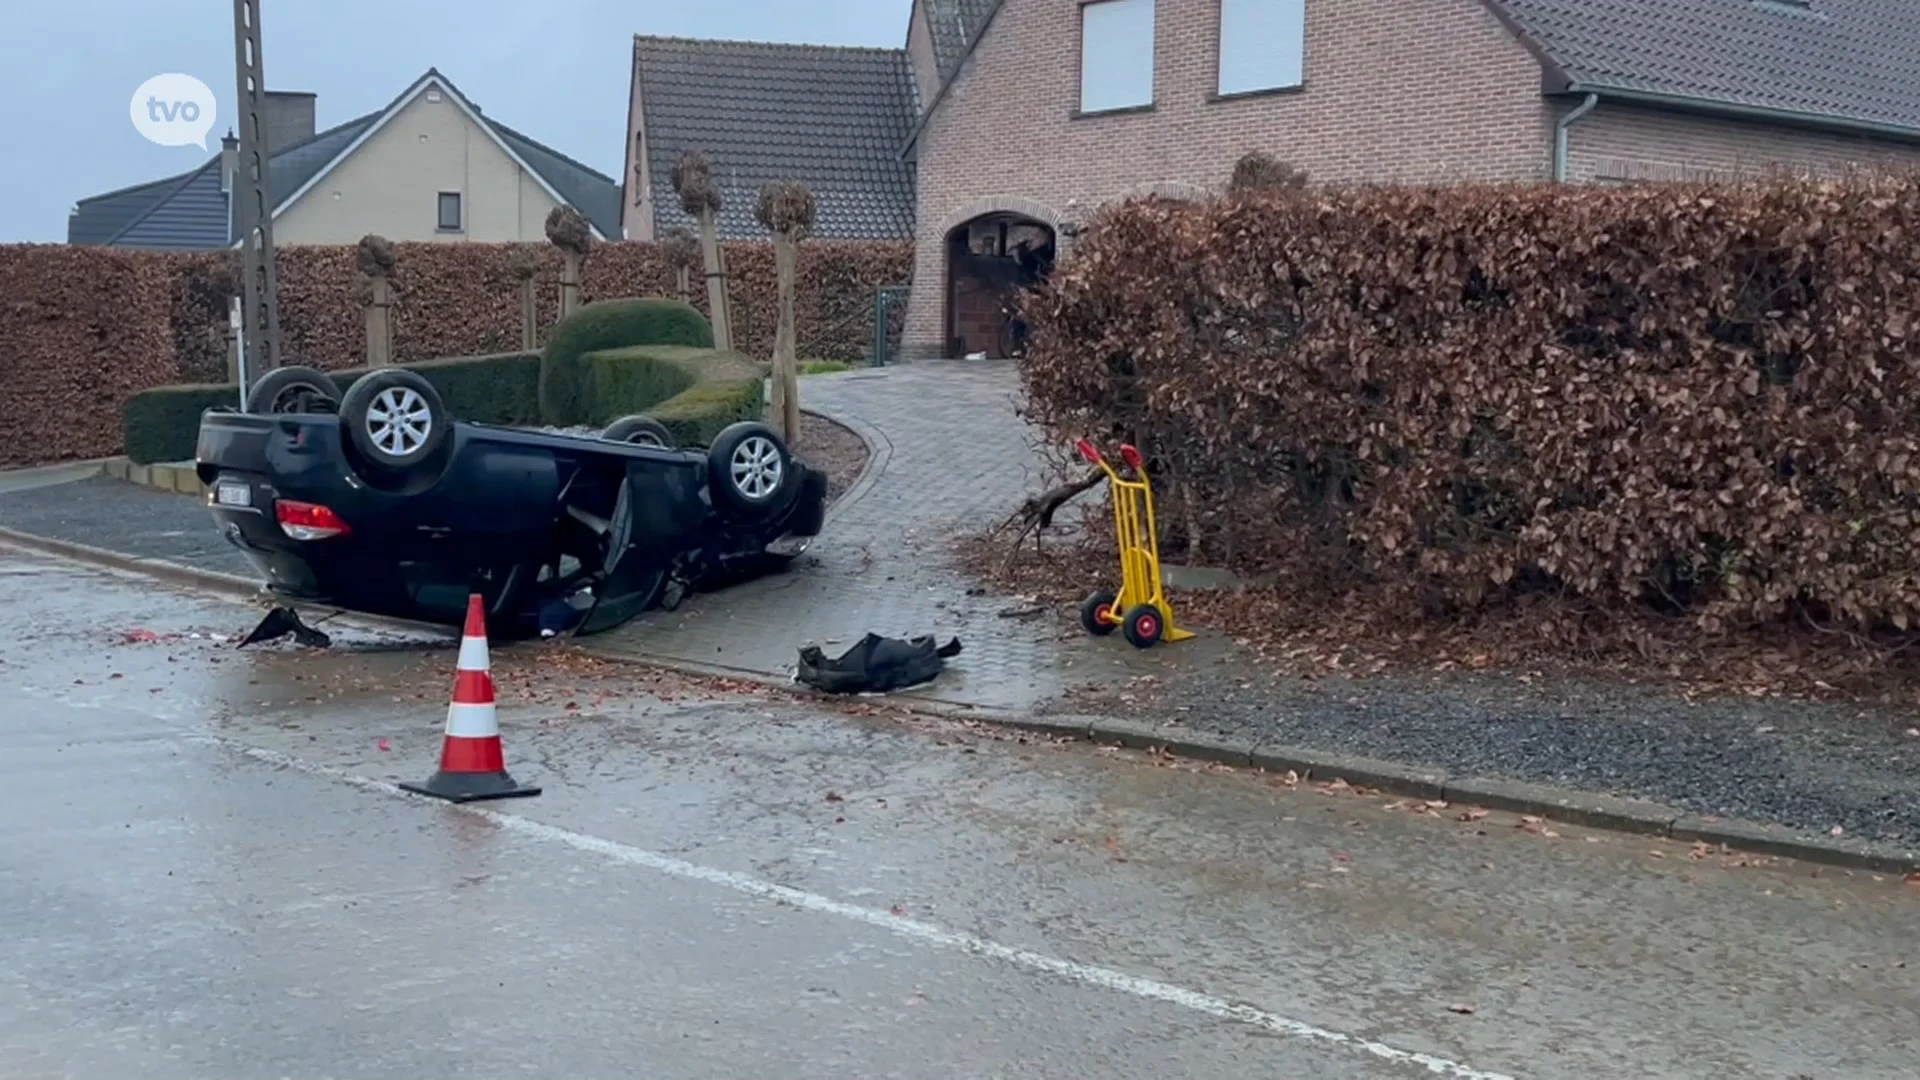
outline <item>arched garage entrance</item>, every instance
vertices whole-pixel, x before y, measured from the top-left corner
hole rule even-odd
[[[1019,352],[1024,342],[1024,324],[1013,320],[1010,312],[1020,292],[1045,280],[1054,265],[1056,239],[1054,229],[1038,219],[1010,211],[995,211],[971,218],[949,231],[946,237],[947,287],[945,327],[946,356],[953,358],[982,354],[995,358]]]

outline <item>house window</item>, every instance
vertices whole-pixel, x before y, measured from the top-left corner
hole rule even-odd
[[[441,231],[461,231],[463,227],[462,214],[462,195],[457,192],[439,192],[438,197],[438,221],[437,228]]]
[[[1082,31],[1081,52],[1081,113],[1090,113],[1147,106],[1153,103],[1155,0],[1095,0],[1081,6]]]
[[[1298,87],[1303,85],[1305,17],[1305,0],[1220,0],[1220,24],[1218,94],[1227,95]]]

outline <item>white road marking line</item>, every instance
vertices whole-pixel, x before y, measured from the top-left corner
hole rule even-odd
[[[452,809],[480,816],[507,830],[600,855],[617,863],[638,867],[819,913],[870,925],[927,945],[993,958],[1027,970],[1059,976],[1082,984],[1169,1004],[1296,1039],[1353,1048],[1387,1062],[1424,1067],[1429,1073],[1469,1080],[1515,1080],[1509,1075],[1478,1070],[1464,1064],[1319,1027],[1250,1006],[1155,980],[1000,944],[981,937],[872,908],[863,907],[733,872],[700,865],[474,804],[446,804]],[[409,799],[423,798],[403,791],[395,784],[218,737],[196,737],[261,762],[340,782],[361,789]]]

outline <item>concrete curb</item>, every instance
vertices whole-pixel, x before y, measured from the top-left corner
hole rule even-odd
[[[126,457],[111,458],[102,463],[102,472],[109,477],[162,491],[204,497],[205,487],[199,478],[194,462],[157,463],[146,465],[136,464]]]
[[[251,600],[263,595],[263,587],[259,582],[218,571],[200,569],[161,559],[133,556],[85,544],[40,536],[0,525],[0,542],[113,570],[144,575],[195,588],[206,589]]]
[[[1274,773],[1294,772],[1304,780],[1341,780],[1391,794],[1501,810],[1596,829],[1711,845],[1828,866],[1891,874],[1920,873],[1920,851],[1858,841],[1811,837],[1756,822],[1702,816],[1661,804],[1563,788],[1483,777],[1456,777],[1447,772],[1263,741],[1217,737],[1182,728],[1107,717],[1022,715],[969,707],[911,691],[884,699],[922,714],[948,720],[976,721],[1060,738],[1083,739],[1090,743],[1164,752],[1175,756]],[[259,583],[231,575],[39,536],[0,526],[0,542],[84,562],[253,600],[263,593]],[[809,700],[838,701],[761,671],[592,648],[592,655],[618,662],[766,685]]]
[[[1011,729],[1138,750],[1153,750],[1184,758],[1274,773],[1294,772],[1304,781],[1337,779],[1390,794],[1534,816],[1565,824],[1690,843],[1701,842],[1743,852],[1788,858],[1809,863],[1888,874],[1920,873],[1920,851],[1862,842],[1804,836],[1779,827],[1735,819],[1710,818],[1650,801],[1489,777],[1455,776],[1443,771],[1259,740],[1217,737],[1178,727],[1107,717],[1010,714],[951,703],[919,690],[887,697],[895,706],[942,719],[984,722]],[[705,676],[728,678],[783,689],[810,700],[836,700],[764,672],[721,665],[594,649],[593,654],[605,659]]]
[[[109,459],[91,459],[0,470],[0,494],[28,491],[84,480],[101,474]]]
[[[1165,751],[1169,754],[1280,773],[1295,772],[1304,780],[1340,780],[1392,794],[1510,812],[1594,829],[1716,845],[1748,853],[1779,856],[1812,863],[1891,874],[1920,873],[1920,851],[1880,844],[1810,837],[1783,828],[1743,820],[1706,817],[1655,802],[1565,788],[1480,776],[1455,776],[1443,771],[1372,759],[1350,757],[1304,747],[1219,738],[1176,728],[1157,728],[1116,719],[1074,717],[1044,726],[1049,730],[1080,730],[1083,720],[1087,737],[1094,742]],[[976,714],[975,719],[997,719]]]
[[[272,596],[260,581],[223,572],[193,567],[161,559],[138,557],[85,544],[40,536],[0,525],[0,547],[11,546],[120,572],[141,575],[184,587],[213,593],[248,603],[285,605],[289,602]],[[414,635],[430,631],[457,643],[451,628],[356,612],[350,612],[352,622]],[[303,610],[338,612],[339,608],[295,602],[290,605]]]
[[[884,474],[893,454],[892,442],[877,428],[859,418],[835,415],[828,411],[819,409],[803,409],[802,411],[846,428],[856,434],[867,447],[868,457],[860,473],[846,491],[828,507],[823,521],[822,532],[843,513],[867,495]]]

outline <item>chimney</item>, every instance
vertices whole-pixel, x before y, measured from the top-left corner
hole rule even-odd
[[[222,191],[230,194],[234,190],[239,141],[231,128],[221,141],[221,170],[220,179]]]
[[[309,92],[281,91],[267,91],[263,96],[262,126],[265,130],[269,157],[289,145],[311,138],[316,132],[315,118],[316,94]]]

